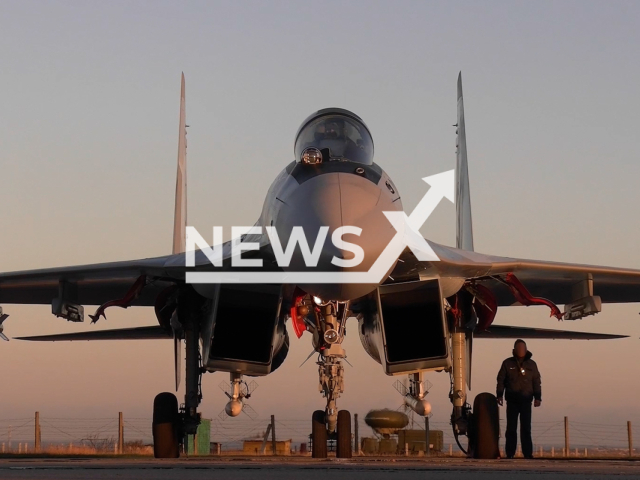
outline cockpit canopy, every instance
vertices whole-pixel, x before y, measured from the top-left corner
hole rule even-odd
[[[335,108],[321,110],[313,114],[304,121],[297,133],[294,148],[295,157],[297,162],[301,162],[302,154],[307,148],[314,147],[321,151],[324,161],[347,161],[369,165],[373,163],[374,146],[370,132],[362,120],[358,116],[347,110]]]

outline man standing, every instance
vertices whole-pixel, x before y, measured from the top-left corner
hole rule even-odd
[[[532,412],[531,405],[533,400],[535,408],[541,405],[541,378],[536,362],[531,359],[532,353],[528,351],[525,341],[519,338],[514,345],[513,356],[504,360],[497,377],[497,388],[496,393],[498,404],[503,406],[503,395],[506,388],[507,414],[506,445],[505,450],[507,458],[513,458],[516,452],[517,440],[517,429],[518,417],[520,417],[520,431],[522,451],[525,458],[533,458],[533,447],[531,433],[531,416]]]

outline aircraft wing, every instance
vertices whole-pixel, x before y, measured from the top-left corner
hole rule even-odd
[[[162,287],[162,279],[169,279],[165,266],[169,257],[160,257],[147,259],[68,267],[53,268],[5,273],[0,273],[0,304],[50,304],[54,298],[58,297],[60,282],[64,280],[74,286],[73,302],[84,305],[99,305],[114,298],[120,298],[128,291],[138,278],[145,274],[150,282],[141,292],[134,304],[152,306],[158,291],[158,286]]]
[[[441,261],[419,262],[413,256],[413,263],[407,258],[400,265],[407,273],[412,267],[424,275],[438,275],[442,277],[455,277],[468,281],[473,280],[490,289],[495,296],[499,306],[518,305],[517,301],[504,280],[508,274],[513,274],[526,288],[532,296],[545,298],[557,304],[567,304],[578,300],[587,282],[592,282],[592,295],[600,296],[603,303],[619,303],[640,302],[640,270],[624,268],[589,265],[522,259],[487,255],[440,245],[433,242],[428,242]],[[402,258],[412,254],[405,251]]]
[[[184,252],[161,257],[87,265],[0,273],[0,304],[51,304],[52,300],[60,296],[60,288],[63,281],[72,286],[67,300],[80,305],[101,305],[108,301],[125,297],[139,281],[142,288],[137,292],[131,305],[144,306],[153,306],[159,291],[173,284],[184,282],[186,269]],[[195,271],[209,270],[213,267],[202,251],[198,249],[195,253]],[[265,244],[261,249],[243,254],[243,258],[252,258],[257,257],[265,259],[265,264],[270,264],[270,247]],[[231,269],[231,244],[227,241],[223,246],[223,269]]]
[[[483,284],[492,290],[496,297],[499,305],[511,305],[515,302],[507,287],[495,277],[509,272],[515,274],[533,296],[546,298],[557,304],[567,304],[582,298],[575,294],[575,288],[590,277],[593,282],[593,295],[600,296],[602,303],[623,303],[640,302],[640,270],[575,264],[568,264],[552,262],[540,262],[529,260],[517,260],[517,261],[497,262],[493,264],[490,272],[491,278],[481,278]]]

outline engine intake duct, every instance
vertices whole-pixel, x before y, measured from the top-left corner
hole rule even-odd
[[[380,286],[369,298],[367,307],[363,313],[360,329],[363,346],[372,357],[381,363],[385,371],[389,375],[408,373],[414,371],[446,369],[450,366],[448,332],[441,288],[438,279]]]
[[[260,285],[243,285],[239,288],[231,285],[225,285],[221,287],[216,309],[210,350],[206,365],[209,370],[240,372],[250,375],[266,375],[281,364],[288,350],[288,340],[284,323],[284,319],[280,313],[281,304],[280,287]]]

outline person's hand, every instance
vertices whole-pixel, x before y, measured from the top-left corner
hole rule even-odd
[[[498,397],[497,400],[498,405],[503,406],[503,397]]]
[[[538,399],[534,400],[534,407],[540,407],[541,403],[541,400],[536,400]]]

